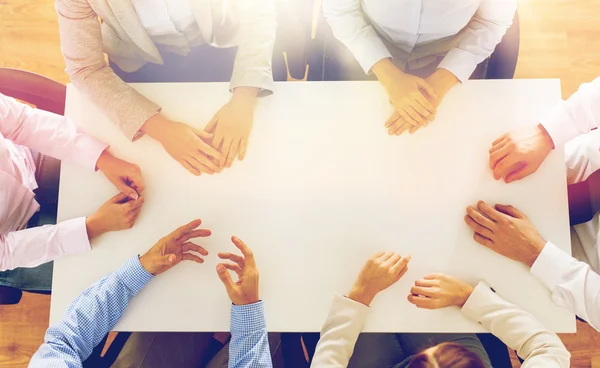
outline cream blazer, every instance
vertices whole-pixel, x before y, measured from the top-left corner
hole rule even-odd
[[[160,110],[159,106],[138,93],[121,80],[106,63],[104,53],[124,71],[135,71],[148,62],[162,64],[163,60],[157,48],[141,24],[130,0],[56,0],[55,4],[58,15],[61,41],[61,48],[71,82],[84,93],[114,122],[118,125],[129,139],[133,139],[147,119]],[[271,92],[273,83],[271,65],[276,32],[276,16],[274,0],[192,0],[194,14],[202,35],[203,43],[218,47],[238,47],[230,89],[242,86],[258,87],[263,95]]]

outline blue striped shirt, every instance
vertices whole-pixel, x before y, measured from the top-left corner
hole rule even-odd
[[[93,284],[75,299],[68,308],[63,319],[48,329],[45,336],[45,341],[31,359],[28,367],[37,368],[82,368],[82,362],[89,357],[93,349],[118,322],[132,297],[141,291],[154,276],[145,270],[136,256],[129,260],[116,271]],[[232,305],[231,316],[231,335],[229,368],[272,367],[265,320],[263,301],[254,304],[242,306]]]

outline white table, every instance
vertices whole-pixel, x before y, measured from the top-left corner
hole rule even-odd
[[[575,316],[552,303],[548,289],[530,275],[526,267],[502,257],[475,243],[463,218],[466,206],[481,199],[494,203],[511,203],[525,212],[545,236],[570,253],[564,153],[558,148],[533,177],[508,185],[494,180],[488,165],[488,150],[494,138],[511,129],[532,124],[561,99],[559,80],[516,80],[512,81],[471,81],[451,91],[440,108],[435,123],[413,135],[389,136],[382,125],[393,111],[382,88],[374,82],[310,83],[276,83],[275,94],[259,101],[246,159],[218,175],[194,177],[171,158],[156,141],[146,137],[132,143],[115,126],[72,86],[68,88],[66,113],[88,133],[109,143],[116,155],[140,165],[147,184],[145,206],[133,230],[109,233],[93,241],[93,251],[55,261],[51,322],[57,322],[73,298],[98,279],[119,267],[127,259],[150,248],[157,240],[180,225],[198,217],[214,232],[211,238],[199,241],[211,252],[204,264],[184,263],[155,279],[133,300],[115,330],[123,331],[216,331],[229,329],[229,300],[215,270],[217,252],[236,250],[228,239],[235,233],[254,250],[260,271],[261,297],[265,302],[269,331],[319,331],[325,319],[334,293],[347,293],[365,260],[376,251],[391,250],[413,256],[408,273],[398,283],[376,297],[365,331],[396,332],[439,332],[482,331],[481,327],[465,319],[455,307],[435,311],[419,310],[405,300],[413,281],[431,272],[447,272],[473,283],[483,278],[500,294],[533,313],[549,328],[558,332],[575,332]],[[215,111],[229,99],[227,84],[140,84],[133,87],[162,106],[169,117],[203,128]],[[63,163],[60,191],[59,221],[91,213],[117,191],[100,173],[92,173],[68,163]]]

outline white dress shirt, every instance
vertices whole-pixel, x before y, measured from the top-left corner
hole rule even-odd
[[[471,320],[480,324],[505,343],[510,348],[516,350],[519,356],[525,360],[521,367],[534,368],[569,368],[570,355],[558,336],[544,327],[534,316],[500,297],[489,288],[484,282],[480,282],[475,288],[461,310],[464,315]],[[321,329],[321,335],[310,367],[317,368],[347,367],[353,352],[354,346],[365,324],[370,308],[362,304],[342,296],[335,296],[333,303],[326,321]]]
[[[548,132],[553,141],[555,146],[560,146],[579,135],[587,133],[600,126],[600,76],[593,81],[589,83],[582,84],[577,91],[568,99],[555,106],[541,122],[541,123]]]
[[[66,159],[80,164],[90,170],[95,170],[97,160],[107,146],[79,131],[74,122],[64,117],[30,107],[0,93],[0,271],[21,267],[33,267],[67,254],[85,251],[90,249],[84,217],[65,221],[60,224],[24,229],[32,215],[40,209],[33,192],[37,187],[35,176],[35,166],[29,148],[58,159]]]
[[[195,22],[195,19],[190,2],[192,0],[132,0],[132,4],[142,25],[150,37],[156,36],[173,35],[177,35],[181,34],[182,30],[188,27]]]
[[[468,79],[478,64],[490,56],[512,23],[518,0],[323,0],[323,10],[335,37],[347,46],[367,74],[380,59],[393,57],[382,38],[411,56],[407,62],[425,57],[431,63],[440,52],[446,55],[438,67],[450,70],[462,83]],[[428,45],[434,45],[439,42],[443,43],[442,48]],[[420,63],[414,67],[426,66]]]

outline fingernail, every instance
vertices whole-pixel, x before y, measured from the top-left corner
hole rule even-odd
[[[130,196],[131,199],[136,200],[139,198],[138,194],[136,193],[132,193]]]

